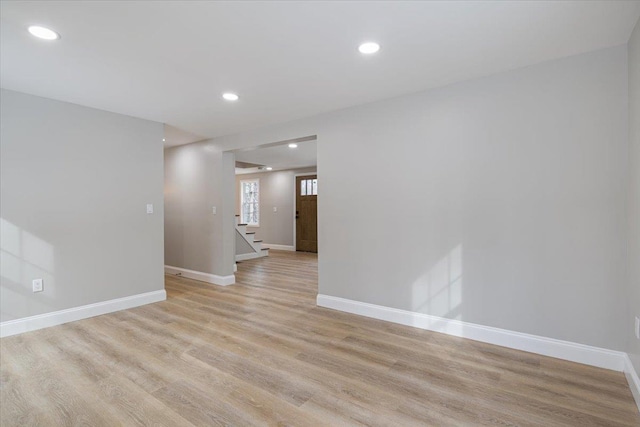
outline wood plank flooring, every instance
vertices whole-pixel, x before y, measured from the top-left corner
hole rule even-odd
[[[337,426],[468,426],[481,425],[522,426],[640,426],[640,417],[623,374],[485,344],[316,307],[317,279],[317,257],[312,254],[272,251],[269,257],[238,263],[237,284],[225,288],[173,276],[166,276],[167,301],[3,339],[1,343],[1,426],[113,426],[164,425],[168,426],[263,425]]]

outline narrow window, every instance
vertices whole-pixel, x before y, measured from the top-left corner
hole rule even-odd
[[[240,192],[241,190],[241,215],[242,223],[248,224],[250,226],[259,226],[259,179],[253,180],[245,180],[241,181]]]

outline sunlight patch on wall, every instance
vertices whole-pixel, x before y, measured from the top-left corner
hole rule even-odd
[[[43,271],[49,272],[53,272],[54,268],[54,258],[52,245],[26,231],[22,230],[21,234],[22,240],[22,252],[24,261],[33,266],[36,266]]]
[[[0,260],[1,296],[3,300],[2,321],[15,318],[12,308],[16,309],[27,306],[45,309],[49,306],[48,302],[54,298],[56,286],[54,272],[55,265],[54,248],[51,244],[0,217]],[[32,280],[40,278],[44,280],[44,292],[33,295]]]
[[[21,260],[17,257],[7,251],[6,252],[3,248],[0,252],[0,269],[1,275],[3,279],[7,279],[12,282],[16,283],[20,283],[22,278],[21,271]]]
[[[0,219],[0,246],[2,250],[11,254],[18,257],[20,256],[20,229],[13,224],[1,218]]]
[[[462,320],[462,315],[460,311],[462,300],[462,245],[458,245],[438,261],[414,282],[412,288],[412,311],[453,319]]]

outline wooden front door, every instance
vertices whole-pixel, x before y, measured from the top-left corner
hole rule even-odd
[[[300,251],[317,253],[317,175],[304,176],[296,177],[296,250]]]

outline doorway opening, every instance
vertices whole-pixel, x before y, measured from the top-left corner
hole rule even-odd
[[[239,271],[244,263],[258,263],[283,251],[299,253],[305,252],[314,257],[318,250],[317,223],[318,184],[317,165],[317,137],[313,135],[233,151],[235,167],[235,189],[234,187],[236,216],[235,225],[235,270]]]

